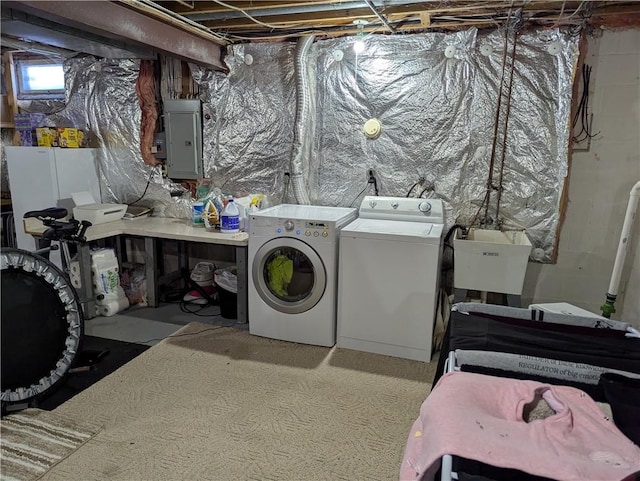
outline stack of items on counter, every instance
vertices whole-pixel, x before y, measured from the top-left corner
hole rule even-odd
[[[196,199],[192,205],[192,221],[194,225],[205,227],[207,231],[219,231],[223,233],[236,233],[241,231],[249,232],[249,215],[253,212],[268,206],[268,198],[262,194],[258,194],[235,198],[231,195],[225,195],[218,189],[210,189],[210,179],[205,179],[199,183],[196,192]]]
[[[85,131],[74,127],[58,127],[42,126],[44,119],[44,114],[26,113],[14,115],[14,125],[15,129],[14,146],[21,146],[55,147],[68,148],[81,148],[88,147],[88,139]]]

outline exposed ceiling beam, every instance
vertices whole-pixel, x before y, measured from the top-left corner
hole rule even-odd
[[[220,46],[213,41],[203,38],[176,26],[163,22],[120,4],[104,0],[98,1],[28,1],[2,2],[6,6],[65,25],[98,35],[114,38],[153,49],[154,51],[203,65],[218,70],[226,70],[226,66],[222,63]]]
[[[62,48],[68,51],[81,52],[105,58],[155,58],[155,54],[151,49],[127,44],[122,41],[100,36],[64,25],[16,10],[6,8],[3,4],[2,11],[2,25],[3,43],[8,45],[9,41],[5,41],[6,34],[19,39],[26,39],[31,42]],[[36,43],[33,49],[38,48]],[[25,42],[24,46],[29,44]]]
[[[70,57],[77,55],[77,51],[74,51],[58,47],[48,44],[44,44],[37,42],[28,42],[4,35],[0,39],[0,45],[11,49],[15,51],[20,51],[39,54],[47,56]]]

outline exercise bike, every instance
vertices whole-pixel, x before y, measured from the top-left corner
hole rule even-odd
[[[39,211],[27,212],[23,218],[38,218],[47,228],[40,243],[46,246],[33,252],[11,248],[0,249],[1,285],[1,357],[0,400],[2,414],[36,406],[38,401],[51,394],[76,367],[82,348],[84,333],[84,316],[78,295],[71,283],[69,273],[70,259],[70,246],[86,243],[85,234],[90,222],[72,219],[68,221],[60,220],[68,216],[65,208],[50,208]],[[61,250],[62,270],[48,259],[50,251]],[[94,360],[101,356],[92,355]]]

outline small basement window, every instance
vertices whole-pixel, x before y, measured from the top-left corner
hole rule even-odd
[[[16,59],[17,95],[18,99],[24,100],[37,99],[60,99],[65,97],[65,82],[62,61],[56,61],[48,59]]]

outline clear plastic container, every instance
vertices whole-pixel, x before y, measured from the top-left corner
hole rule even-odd
[[[192,221],[193,225],[200,226],[204,225],[203,215],[204,207],[204,203],[201,201],[197,201],[192,204]]]
[[[229,200],[220,217],[220,229],[221,233],[236,233],[240,231],[240,213],[238,208],[235,204],[233,199],[229,199]]]

